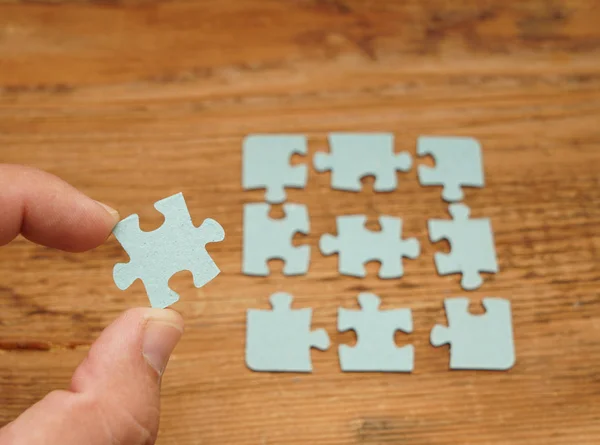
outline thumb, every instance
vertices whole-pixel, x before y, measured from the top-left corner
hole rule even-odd
[[[159,421],[159,408],[160,380],[169,358],[183,331],[183,319],[177,312],[167,309],[140,309],[129,310],[105,330],[91,348],[86,358],[74,373],[69,391],[53,391],[0,431],[0,445],[151,445],[155,443]]]

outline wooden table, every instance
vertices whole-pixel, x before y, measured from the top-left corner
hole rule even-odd
[[[152,203],[182,190],[195,223],[211,216],[223,224],[228,238],[210,249],[223,274],[204,288],[194,289],[189,272],[180,273],[170,281],[183,298],[175,307],[187,320],[187,333],[175,352],[164,379],[162,424],[158,444],[591,444],[600,441],[600,11],[597,0],[549,1],[420,1],[156,1],[58,2],[0,2],[0,157],[2,162],[30,164],[57,174],[91,196],[117,207],[123,216],[139,212],[144,231],[158,227],[162,222]],[[427,242],[426,220],[447,217],[447,205],[440,199],[440,187],[420,188],[415,169],[400,176],[400,189],[390,194],[373,193],[370,178],[361,194],[331,191],[329,175],[310,170],[307,189],[289,191],[289,201],[309,205],[312,233],[295,241],[312,246],[312,264],[306,277],[282,277],[282,262],[274,261],[268,279],[241,275],[242,204],[262,201],[263,191],[241,191],[241,141],[247,133],[300,133],[309,136],[310,154],[327,149],[326,138],[330,131],[393,131],[398,149],[415,153],[416,138],[421,134],[474,136],[482,142],[487,183],[485,189],[468,189],[465,200],[475,217],[492,218],[501,272],[486,276],[484,286],[470,294],[473,312],[481,313],[480,299],[489,295],[512,300],[518,364],[508,372],[449,371],[447,347],[432,348],[428,339],[432,325],[445,322],[443,298],[467,294],[459,287],[459,276],[437,277],[432,254],[447,247]],[[112,282],[112,265],[128,258],[114,238],[86,254],[68,254],[35,246],[21,239],[0,250],[0,425],[9,421],[51,389],[67,387],[71,373],[102,329],[127,308],[148,305],[141,283],[122,293]],[[244,364],[245,314],[247,308],[268,308],[268,295],[281,289],[294,294],[296,307],[314,308],[313,328],[325,328],[333,341],[330,351],[313,353],[314,373],[308,375],[252,373]],[[353,333],[336,334],[337,307],[357,308],[356,295],[363,290],[380,294],[386,308],[412,308],[415,328],[412,336],[397,334],[397,344],[415,344],[416,368],[414,374],[341,373],[337,359],[337,345],[355,342]],[[339,276],[336,257],[323,257],[317,249],[320,234],[335,231],[335,216],[366,212],[374,229],[379,214],[403,217],[405,235],[419,238],[423,255],[406,263],[403,279],[378,280],[376,264],[369,264],[366,280]]]

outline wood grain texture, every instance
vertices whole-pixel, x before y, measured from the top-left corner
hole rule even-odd
[[[210,249],[223,274],[203,289],[194,289],[189,272],[176,275],[171,282],[183,298],[175,307],[186,317],[187,333],[175,352],[164,379],[160,445],[237,444],[596,444],[600,439],[600,11],[597,0],[411,1],[139,0],[52,0],[35,2],[0,0],[0,161],[33,165],[59,175],[91,196],[119,208],[123,216],[138,212],[145,231],[162,224],[151,203],[183,190],[195,222],[211,216],[223,224],[228,238]],[[283,278],[279,261],[268,279],[241,275],[242,204],[262,200],[262,192],[241,192],[241,140],[248,133],[297,132],[310,136],[310,155],[326,148],[327,131],[394,131],[398,150],[414,151],[419,134],[476,136],[483,144],[487,188],[467,191],[466,200],[474,216],[492,218],[501,271],[472,293],[474,312],[484,296],[506,297],[512,300],[518,360],[510,372],[449,372],[447,348],[432,348],[427,341],[431,326],[444,322],[443,298],[462,295],[458,276],[437,277],[432,254],[445,246],[427,242],[426,219],[448,215],[438,188],[419,188],[415,170],[400,176],[400,190],[390,194],[373,194],[371,179],[360,195],[329,190],[329,175],[310,171],[307,189],[289,191],[289,200],[309,205],[312,233],[296,241],[313,246],[311,270],[305,277]],[[128,258],[114,239],[86,254],[67,254],[39,247],[20,239],[0,250],[0,424],[6,423],[50,390],[67,387],[70,375],[100,331],[128,307],[148,304],[139,281],[123,293],[112,284],[112,265]],[[294,294],[297,307],[314,307],[314,327],[327,329],[334,345],[328,352],[313,352],[315,372],[309,376],[251,373],[244,365],[245,309],[268,306],[268,295],[279,289]],[[336,345],[355,341],[352,333],[336,334],[337,307],[358,307],[354,298],[362,289],[380,294],[386,308],[411,307],[416,332],[397,336],[399,344],[412,343],[416,348],[416,369],[412,375],[342,374],[337,361]],[[403,217],[405,236],[416,236],[423,245],[420,259],[406,262],[404,279],[379,281],[372,263],[367,280],[338,276],[336,257],[322,257],[317,248],[319,234],[335,231],[335,215],[367,212],[373,224],[380,213]]]

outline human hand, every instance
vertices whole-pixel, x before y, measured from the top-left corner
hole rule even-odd
[[[136,308],[127,311],[101,334],[73,375],[69,391],[53,391],[10,423],[0,430],[0,445],[150,445],[155,443],[158,428],[161,377],[169,358],[183,331],[183,320],[179,314],[169,309]],[[19,234],[36,243],[72,252],[87,251],[104,242],[119,219],[117,212],[87,197],[57,177],[32,168],[0,164],[0,246],[8,243]]]

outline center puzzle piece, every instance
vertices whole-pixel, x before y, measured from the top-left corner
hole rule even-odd
[[[410,334],[413,329],[411,309],[398,309],[383,311],[379,310],[380,298],[376,295],[369,293],[361,293],[358,298],[362,311],[350,310],[342,308],[338,309],[338,331],[343,332],[349,330],[357,331],[357,344],[354,348],[347,345],[339,345],[339,354],[342,371],[391,372],[411,372],[414,368],[414,346],[408,345],[401,347],[396,346],[394,339],[395,331],[402,331]]]
[[[453,204],[448,207],[453,220],[437,220],[433,219],[428,222],[430,241],[437,242],[448,238],[451,248],[451,254],[436,253],[434,259],[438,273],[444,275],[462,273],[461,285],[466,290],[474,290],[481,286],[483,282],[479,272],[497,273],[498,269],[493,234],[490,220],[486,218],[476,219],[469,219],[470,211],[468,207],[462,204]]]
[[[312,347],[322,350],[329,349],[330,341],[325,329],[311,330],[312,309],[291,309],[292,296],[286,293],[280,292],[271,295],[270,300],[273,311],[265,310],[251,309],[247,310],[246,363],[249,368],[255,371],[290,372],[312,372],[311,351]]]
[[[192,272],[195,287],[201,287],[217,276],[220,271],[206,250],[206,244],[224,240],[224,230],[218,222],[212,219],[205,219],[200,227],[195,227],[192,222],[182,192],[156,202],[154,206],[165,218],[163,225],[154,231],[145,232],[140,229],[138,215],[134,214],[120,221],[112,232],[130,257],[130,262],[115,264],[113,271],[113,278],[118,288],[125,291],[138,277],[143,282],[152,307],[164,308],[179,300],[179,295],[170,289],[168,283],[170,278],[179,271],[188,270]]]
[[[292,239],[295,233],[309,234],[310,224],[306,206],[298,204],[284,204],[283,208],[286,215],[283,219],[276,220],[269,217],[270,206],[265,203],[253,203],[244,205],[243,236],[243,273],[247,275],[262,276],[270,275],[267,261],[271,259],[282,259],[286,262],[283,271],[284,275],[298,275],[305,274],[308,270],[310,258],[310,246],[305,245],[296,247],[292,243]]]
[[[402,277],[404,273],[402,258],[407,257],[415,260],[420,254],[420,244],[415,238],[401,239],[402,225],[402,219],[389,216],[379,216],[381,231],[375,232],[369,230],[364,226],[368,218],[364,215],[339,216],[336,220],[338,236],[334,237],[330,234],[323,235],[320,239],[320,250],[325,255],[330,255],[334,253],[339,253],[339,273],[346,275],[360,277],[367,276],[364,264],[370,261],[377,260],[381,262],[378,276],[383,279]]]
[[[487,313],[480,315],[469,314],[469,298],[447,298],[444,303],[449,327],[437,325],[432,329],[430,337],[431,343],[435,347],[450,343],[450,369],[488,370],[508,370],[515,364],[515,351],[512,326],[511,306],[509,301],[501,298],[483,298],[483,304]]]
[[[279,203],[284,202],[286,198],[285,187],[302,188],[307,184],[307,165],[291,166],[290,161],[292,154],[299,154],[306,155],[308,149],[306,137],[301,135],[293,135],[283,134],[281,135],[250,135],[245,138],[243,144],[243,159],[242,178],[243,188],[247,190],[266,188],[266,201],[270,203]]]
[[[412,160],[409,154],[405,152],[394,154],[394,139],[392,133],[331,133],[329,136],[330,154],[321,152],[315,154],[313,162],[316,170],[320,172],[332,170],[331,179],[331,184],[334,189],[358,192],[362,189],[361,178],[371,175],[375,176],[374,191],[379,192],[388,192],[397,189],[397,180],[396,171],[408,172],[412,165]]]

